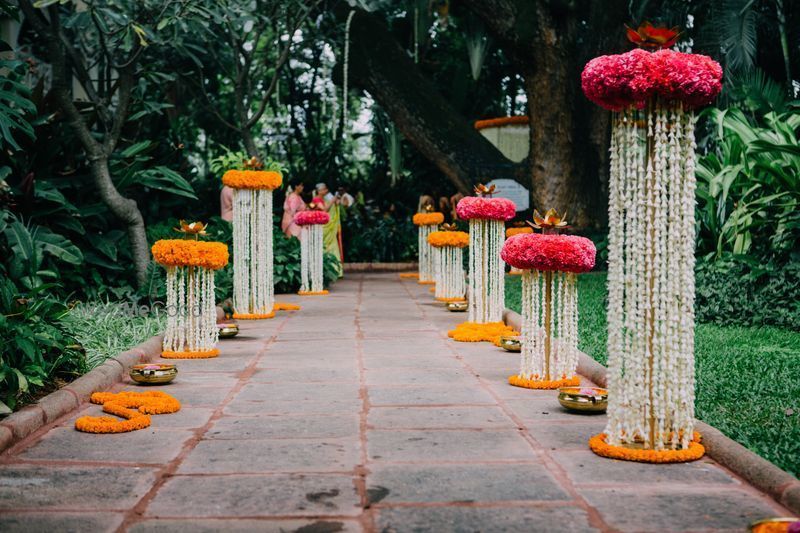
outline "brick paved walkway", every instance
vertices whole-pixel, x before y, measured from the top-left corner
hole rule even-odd
[[[505,378],[517,368],[517,358],[488,344],[451,343],[444,332],[466,315],[449,313],[434,303],[428,289],[394,275],[357,276],[340,282],[329,297],[302,299],[303,311],[243,325],[239,338],[221,342],[222,354],[218,359],[180,362],[177,382],[162,389],[182,400],[180,413],[153,417],[153,427],[129,434],[94,436],[73,430],[74,414],[47,428],[0,457],[0,531],[299,531],[303,532],[366,531],[741,531],[752,519],[788,513],[779,506],[708,459],[685,465],[655,466],[599,459],[587,450],[587,438],[604,427],[604,417],[569,415],[556,404],[555,394],[508,387]],[[80,414],[100,412],[98,406],[85,406]]]

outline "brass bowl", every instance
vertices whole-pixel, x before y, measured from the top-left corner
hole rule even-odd
[[[603,412],[607,409],[608,399],[608,393],[606,389],[595,387],[561,387],[559,391],[558,399],[560,404],[568,410],[583,412]]]
[[[239,333],[239,329],[237,323],[222,323],[218,325],[220,338],[228,338],[235,337]]]
[[[467,311],[468,307],[468,302],[464,301],[462,302],[448,302],[446,305],[448,311],[455,312],[463,312]]]
[[[500,346],[504,349],[509,352],[521,352],[521,342],[519,336],[504,336],[506,335],[500,337]]]
[[[794,517],[775,517],[756,521],[750,524],[749,529],[750,533],[763,533],[784,532],[788,531],[789,525],[795,522],[800,522],[800,518]]]
[[[163,384],[168,383],[175,379],[178,372],[177,368],[174,364],[158,363],[149,363],[147,364],[138,364],[131,367],[129,374],[133,381],[142,384]]]

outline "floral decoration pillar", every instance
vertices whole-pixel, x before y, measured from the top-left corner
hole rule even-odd
[[[444,215],[439,212],[428,211],[415,214],[412,219],[413,223],[418,227],[418,247],[419,281],[420,284],[431,284],[435,283],[434,276],[434,262],[432,249],[428,242],[428,238],[430,234],[438,229],[438,225],[444,222]]]
[[[677,32],[644,25],[637,30],[628,30],[630,40],[655,52],[637,48],[624,54],[597,57],[586,64],[582,77],[582,87],[588,99],[613,112],[609,186],[608,305],[609,402],[607,430],[589,440],[591,449],[602,456],[650,462],[672,462],[699,459],[705,451],[694,428],[694,303],[695,109],[713,102],[721,88],[722,68],[708,56],[682,53],[667,49],[677,38]]]
[[[466,283],[463,262],[463,248],[469,245],[469,233],[458,231],[447,230],[432,232],[428,238],[428,242],[433,248],[435,268],[435,300],[443,302],[460,302],[465,301]]]
[[[556,389],[562,387],[580,385],[580,379],[576,372],[578,357],[578,308],[577,273],[587,272],[594,267],[596,250],[592,241],[583,237],[550,233],[546,234],[530,233],[514,235],[506,241],[501,254],[505,262],[522,271],[522,307],[521,362],[519,374],[508,377],[511,385],[535,389]],[[539,226],[546,231],[552,231],[556,223],[562,220],[551,210]]]
[[[222,182],[233,189],[233,271],[234,277],[233,297],[234,319],[262,319],[274,317],[273,246],[273,190],[281,186],[282,174],[276,171],[252,170],[228,170],[223,177]]]
[[[505,222],[515,216],[516,208],[513,202],[504,198],[491,198],[495,186],[488,188],[479,184],[475,189],[478,196],[462,198],[457,205],[457,214],[460,219],[468,221],[470,230],[469,255],[469,284],[468,291],[469,313],[468,321],[458,325],[454,330],[449,331],[448,335],[456,341],[471,342],[487,341],[495,342],[499,336],[517,334],[502,321],[505,301],[504,286],[505,273],[500,251],[504,241],[505,229]]]
[[[228,263],[228,247],[224,243],[193,240],[169,239],[156,241],[151,250],[155,261],[166,268],[167,310],[167,324],[163,342],[162,357],[179,359],[216,357],[220,352],[216,347],[218,339],[218,330],[216,322],[214,271],[223,267]],[[199,223],[187,225],[181,224],[186,227],[200,227],[201,231],[206,227]]]
[[[298,294],[303,296],[320,295],[325,295],[329,292],[323,288],[323,226],[329,222],[330,216],[327,212],[315,209],[309,209],[295,214],[293,221],[301,227],[300,241],[301,245],[301,287]]]

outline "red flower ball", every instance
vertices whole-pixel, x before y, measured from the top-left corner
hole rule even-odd
[[[651,54],[642,49],[635,49],[625,54],[601,56],[593,59],[587,63],[581,77],[582,89],[589,100],[607,109],[617,111],[630,106],[641,108],[652,92],[652,83],[648,75],[649,65]]]
[[[329,222],[330,216],[326,211],[316,210],[306,210],[295,213],[294,222],[299,225],[306,225],[325,224]]]
[[[500,220],[506,221],[514,218],[516,211],[515,203],[510,200],[503,198],[473,197],[465,197],[458,202],[456,210],[459,218],[463,220],[477,219]]]
[[[505,243],[501,251],[501,256],[504,261],[513,267],[524,270],[533,269],[541,271],[554,271],[580,273],[589,271],[595,266],[596,249],[592,241],[586,238],[578,236],[553,234],[521,234],[510,237]]]
[[[624,54],[601,56],[587,62],[581,77],[582,88],[588,99],[604,108],[615,111],[630,107],[641,108],[647,99],[657,96],[666,100],[679,101],[691,109],[710,104],[721,91],[722,69],[719,64],[708,56],[682,53],[667,49],[651,53],[640,49],[635,49]]]
[[[662,98],[680,101],[690,108],[701,107],[712,103],[721,90],[722,84],[722,67],[710,57],[698,54],[688,54],[666,49],[655,52],[651,56],[652,60],[651,72],[652,82],[656,93]]]

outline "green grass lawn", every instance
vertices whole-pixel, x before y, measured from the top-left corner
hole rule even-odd
[[[800,476],[800,332],[770,327],[730,327],[711,324],[698,324],[696,330],[696,413],[698,418],[708,423],[763,457],[796,476]],[[599,362],[606,364],[606,273],[598,272],[579,276],[580,348]],[[506,306],[520,311],[520,276],[506,276]]]

